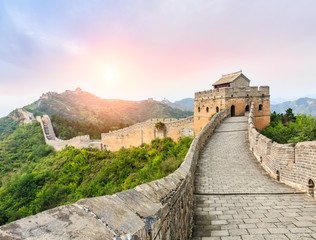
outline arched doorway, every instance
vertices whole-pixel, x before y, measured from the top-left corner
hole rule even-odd
[[[314,197],[315,185],[313,180],[311,179],[309,179],[308,186],[308,193],[312,196]]]
[[[245,108],[245,111],[248,112],[249,110],[249,106],[248,104]]]
[[[231,115],[232,117],[235,116],[235,106],[233,104],[231,107]]]

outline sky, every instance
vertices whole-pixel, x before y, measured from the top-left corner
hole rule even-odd
[[[173,0],[44,0],[0,0],[0,117],[4,116],[16,108],[32,103],[44,93],[50,91],[61,92],[79,87],[100,97],[110,99],[141,100],[151,98],[158,100],[166,98],[172,101],[194,96],[194,92],[211,89],[213,83],[225,74],[241,70],[250,79],[253,86],[270,85],[271,98],[291,98],[300,97],[316,93],[316,0],[310,0]]]

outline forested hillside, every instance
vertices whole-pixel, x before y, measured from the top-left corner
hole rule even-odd
[[[31,104],[25,106],[24,109],[32,113],[36,116],[41,116],[45,114],[50,115],[56,136],[62,139],[68,139],[80,135],[90,135],[90,139],[101,139],[101,133],[106,133],[112,130],[120,129],[139,122],[145,121],[152,118],[184,118],[193,115],[193,112],[171,107],[160,102],[151,100],[137,101],[116,100],[104,99],[98,97],[90,93],[85,92],[78,88],[76,91],[67,91],[60,93],[50,92],[42,95],[40,99]],[[12,133],[23,120],[16,109],[6,117],[0,119],[0,139]]]
[[[151,145],[144,144],[138,148],[122,149],[117,152],[101,151],[94,149],[75,149],[70,147],[58,152],[53,151],[51,147],[45,144],[41,128],[38,123],[19,126],[9,135],[0,140],[0,225],[55,207],[74,202],[82,198],[92,197],[109,194],[132,188],[139,184],[163,177],[174,171],[182,162],[192,141],[188,138],[181,139],[179,143],[173,142],[170,138],[153,140]]]
[[[26,110],[34,113],[34,115],[41,115],[46,114],[51,115],[56,114],[69,120],[90,123],[98,125],[103,124],[110,126],[117,126],[120,124],[133,124],[137,122],[145,121],[151,118],[183,118],[193,115],[193,112],[176,109],[157,101],[136,101],[116,100],[102,99],[90,93],[78,89],[75,91],[66,91],[60,94],[56,93],[50,93],[46,94],[36,102],[25,107]]]

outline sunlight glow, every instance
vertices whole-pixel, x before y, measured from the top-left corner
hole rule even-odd
[[[106,72],[105,77],[105,78],[107,82],[111,82],[115,80],[116,78],[116,74],[113,72]]]

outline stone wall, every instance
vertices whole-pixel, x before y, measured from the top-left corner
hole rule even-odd
[[[252,103],[248,121],[248,129],[250,149],[254,154],[257,159],[269,174],[273,177],[280,180],[280,181],[297,189],[304,191],[309,191],[309,183],[311,179],[316,184],[316,141],[302,142],[296,144],[279,144],[264,136],[257,131],[254,124],[254,103]]]
[[[136,147],[144,143],[149,144],[153,139],[157,138],[171,137],[174,141],[178,141],[179,137],[186,137],[184,136],[192,137],[194,136],[193,127],[193,117],[194,116],[179,120],[175,119],[152,119],[145,122],[138,123],[126,128],[121,129],[116,131],[101,134],[102,143],[107,146],[109,150],[113,151],[117,151],[122,147],[129,148],[133,146]],[[154,124],[160,121],[165,123],[165,129],[161,130],[157,130]]]
[[[194,185],[194,175],[199,152],[204,146],[207,140],[212,134],[216,127],[228,114],[229,110],[227,108],[221,112],[216,114],[193,141],[187,154],[181,166],[173,173],[164,178],[137,186],[133,189],[117,193],[113,195],[80,200],[74,204],[70,204],[49,210],[11,223],[0,227],[0,239],[90,239],[141,240],[160,240],[189,239],[191,234]]]
[[[107,147],[102,144],[101,140],[90,140],[90,135],[78,136],[68,140],[64,140],[58,139],[55,135],[51,121],[48,115],[44,115],[43,117],[37,116],[36,118],[37,120],[41,125],[43,132],[46,144],[51,146],[57,151],[59,151],[66,146],[72,146],[76,148],[84,148],[91,147],[96,148],[102,150],[106,148]]]
[[[270,121],[270,101],[269,86],[237,86],[235,82],[234,84],[235,87],[226,87],[204,91],[198,92],[195,93],[194,108],[194,128],[195,134],[198,134],[201,129],[205,126],[211,116],[217,112],[217,110],[221,110],[228,106],[231,110],[232,105],[234,109],[235,116],[243,116],[245,113],[248,105],[248,110],[253,101],[255,105],[255,116],[254,121],[256,128],[261,129],[269,125]]]
[[[35,121],[35,118],[33,114],[34,113],[29,112],[22,108],[20,108],[19,107],[18,112],[22,117],[23,119],[24,117],[24,124],[33,123],[31,122]]]

